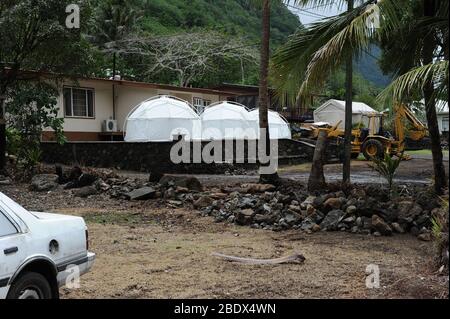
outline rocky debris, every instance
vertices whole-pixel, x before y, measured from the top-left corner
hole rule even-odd
[[[377,215],[373,215],[372,218],[372,226],[375,231],[378,232],[383,235],[388,236],[392,234],[392,230],[390,226],[380,217]]]
[[[213,199],[211,197],[207,196],[202,196],[195,200],[193,204],[195,209],[204,208],[211,205],[213,203]]]
[[[346,210],[346,214],[351,215],[356,213],[357,209],[357,207],[353,205],[349,205],[351,206],[348,206]]]
[[[415,200],[417,193],[423,192],[423,188],[411,189],[407,196],[400,196],[390,199],[383,188],[359,185],[343,191],[338,188],[312,194],[307,191],[305,185],[292,181],[277,186],[266,184],[245,184],[222,188],[216,187],[204,189],[197,178],[172,175],[164,175],[158,183],[137,179],[117,176],[111,172],[98,173],[94,171],[88,171],[78,176],[78,182],[85,173],[96,178],[85,178],[91,184],[72,191],[73,195],[78,197],[103,196],[126,200],[139,200],[158,199],[171,208],[190,207],[198,210],[202,216],[212,216],[215,222],[228,222],[260,229],[279,231],[289,229],[296,229],[310,233],[318,231],[345,231],[357,234],[371,234],[375,236],[386,236],[395,233],[404,233],[408,232],[422,240],[431,239],[432,216],[436,216],[436,207],[425,207]],[[58,175],[35,175],[31,187],[35,189],[50,190],[56,188],[60,179]],[[72,175],[77,176],[79,171],[75,168]]]
[[[87,173],[82,173],[78,178],[70,181],[66,184],[65,184],[64,188],[67,189],[81,188],[92,185],[98,178],[97,176]]]
[[[84,172],[79,166],[75,166],[68,170],[66,170],[60,165],[55,165],[55,172],[58,177],[58,184],[64,185],[64,189],[73,189],[82,188],[93,185],[100,177],[102,175],[109,176],[113,174],[112,171],[107,171],[108,173],[99,174],[99,171],[95,171],[91,169],[88,169]]]
[[[252,221],[252,219],[255,214],[255,213],[253,209],[241,209],[243,210],[239,210],[235,217],[236,223],[240,224],[241,225],[249,225]]]
[[[326,200],[323,205],[325,209],[337,210],[341,208],[341,205],[342,203],[340,198],[330,198]]]
[[[395,222],[391,224],[393,230],[398,233],[403,234],[405,231],[401,226],[399,223]]]
[[[98,193],[97,189],[93,186],[84,186],[84,187],[76,189],[73,191],[74,195],[78,197],[85,198],[90,196],[95,195]]]
[[[40,192],[48,191],[56,189],[58,186],[58,181],[59,177],[57,175],[53,174],[40,174],[32,177],[31,183],[30,186],[30,190]]]
[[[301,207],[304,209],[308,207],[308,205],[311,206],[313,205],[316,199],[316,196],[313,196],[312,195],[308,196],[301,204]]]
[[[337,230],[340,222],[343,218],[345,214],[342,210],[338,209],[334,210],[333,210],[328,213],[320,224],[321,229],[324,230]]]
[[[9,185],[13,182],[12,181],[10,178],[3,175],[0,175],[0,185]]]
[[[142,187],[125,194],[125,198],[126,197],[131,200],[146,200],[151,199],[155,197],[156,191],[154,188],[150,187]]]
[[[61,184],[65,184],[72,181],[76,180],[82,175],[82,171],[80,167],[79,166],[75,166],[70,169],[70,171],[64,170],[63,166],[59,165],[55,165],[55,172],[57,176],[58,174],[58,183]]]
[[[427,242],[432,240],[432,238],[431,233],[426,232],[428,233],[423,233],[418,235],[417,238],[422,241],[426,241]]]
[[[278,231],[286,229],[298,229],[309,233],[317,231],[345,231],[361,234],[371,234],[377,236],[390,236],[393,232],[400,233],[410,232],[416,236],[420,235],[423,227],[430,229],[430,213],[413,201],[409,203],[409,198],[403,198],[390,200],[382,195],[378,197],[370,197],[376,189],[360,186],[347,192],[339,191],[311,195],[300,185],[289,187],[283,185],[270,191],[258,192],[253,193],[241,192],[245,187],[236,187],[223,190],[228,196],[217,196],[215,200],[211,200],[211,194],[199,194],[197,206],[202,215],[213,216],[216,222],[227,222],[250,226],[256,228]],[[412,213],[405,208],[399,213],[397,209],[399,203],[412,210]],[[200,204],[212,202],[206,206]],[[379,200],[384,197],[385,201]]]
[[[319,226],[310,218],[308,217],[304,219],[301,225],[300,229],[304,231],[308,231],[313,229],[314,227]]]
[[[164,186],[178,186],[186,188],[190,190],[197,191],[202,191],[203,187],[199,180],[195,177],[188,177],[169,175],[165,175],[160,179],[159,184],[160,184]]]

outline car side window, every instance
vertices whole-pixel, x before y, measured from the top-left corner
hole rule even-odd
[[[0,211],[0,238],[6,236],[15,234],[18,232],[16,228],[6,216]]]

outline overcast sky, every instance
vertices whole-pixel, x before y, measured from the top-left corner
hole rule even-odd
[[[288,7],[294,13],[299,16],[299,18],[303,25],[306,25],[319,20],[326,16],[326,17],[333,16],[345,10],[346,9],[341,9],[336,6],[329,8],[324,8],[308,6],[303,8],[291,6]]]

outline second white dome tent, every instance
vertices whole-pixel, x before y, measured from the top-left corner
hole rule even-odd
[[[233,139],[237,140],[242,139],[256,139],[255,120],[250,115],[246,107],[240,104],[232,102],[223,101],[215,103],[209,106],[201,115],[202,131],[202,140],[220,140]]]
[[[291,139],[292,136],[289,124],[285,118],[277,112],[269,110],[268,113],[269,133],[270,139]],[[256,123],[257,136],[259,136],[259,109],[255,109],[250,112],[250,116]]]
[[[125,142],[158,142],[173,141],[176,136],[183,135],[186,139],[193,140],[201,140],[201,125],[199,116],[189,103],[175,97],[169,96],[156,96],[141,103],[132,110],[127,117],[125,123]]]

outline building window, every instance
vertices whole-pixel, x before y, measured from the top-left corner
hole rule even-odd
[[[94,89],[80,88],[68,87],[64,87],[64,111],[65,117],[73,117],[94,118]]]
[[[442,131],[444,132],[448,132],[449,130],[449,117],[443,117],[442,120]]]
[[[193,104],[198,113],[201,114],[207,106],[208,107],[211,103],[211,101],[209,100],[201,99],[203,98],[194,97],[193,100]]]

